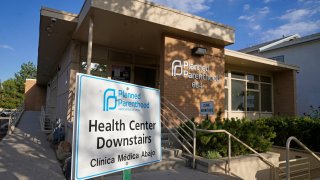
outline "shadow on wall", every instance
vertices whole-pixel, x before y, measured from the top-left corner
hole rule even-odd
[[[157,3],[134,0],[130,1],[124,0],[110,0],[106,2],[96,2],[97,6],[117,12],[123,14],[141,19],[148,21],[151,21],[160,17],[172,17],[172,12],[176,12],[181,15],[181,12],[174,9],[170,9],[167,11],[163,11],[161,7],[154,7],[159,6]],[[234,33],[233,29],[227,27],[216,23],[213,27],[211,23],[208,23],[208,20],[200,19],[191,14],[183,13],[184,16],[196,19],[200,22],[195,24],[187,24],[189,28],[183,30],[194,32],[198,34],[205,34],[209,36],[219,38],[217,39],[234,40]],[[162,19],[164,24],[170,24],[175,25],[178,27],[184,28],[186,25],[187,21],[176,18],[170,18],[166,19]],[[225,28],[223,31],[220,27]],[[207,22],[205,23],[200,23],[201,22]]]
[[[224,52],[223,47],[218,47],[214,45],[197,42],[194,43],[169,37],[165,37],[165,51],[163,76],[163,80],[161,88],[162,94],[164,96],[190,118],[195,117],[196,122],[206,117],[199,115],[200,107],[200,102],[210,101],[214,101],[214,107],[215,115],[210,117],[211,121],[215,119],[217,112],[224,109],[224,58],[223,56]],[[173,77],[171,72],[172,68],[172,60],[178,60],[187,61],[191,64],[204,66],[209,65],[209,71],[205,72],[197,70],[188,70],[189,73],[206,74],[212,77],[220,77],[215,81],[199,80],[182,76]],[[191,56],[191,49],[196,46],[207,47],[207,55],[200,57]],[[195,82],[202,83],[203,88],[193,88],[191,84]]]

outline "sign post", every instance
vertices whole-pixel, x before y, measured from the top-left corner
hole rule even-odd
[[[124,170],[123,173],[123,178],[121,179],[126,180],[130,180],[131,178],[131,169],[127,169],[129,170]]]
[[[161,161],[161,139],[160,104],[160,95],[159,90],[127,83],[84,74],[77,74],[76,102],[74,128],[72,162],[72,179],[87,179],[94,178],[119,171],[123,171],[123,179],[130,179],[131,175],[131,169],[137,167],[155,163]]]

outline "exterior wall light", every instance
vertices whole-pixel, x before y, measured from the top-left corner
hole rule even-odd
[[[194,56],[204,56],[206,54],[207,50],[206,48],[200,47],[195,47],[191,49],[191,54]]]

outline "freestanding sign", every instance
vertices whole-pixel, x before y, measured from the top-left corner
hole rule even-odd
[[[214,113],[214,102],[212,101],[209,101],[205,102],[200,102],[200,114],[203,115],[213,115]]]
[[[159,90],[155,89],[107,79],[83,74],[77,74],[76,105],[74,128],[72,162],[72,173],[73,179],[88,179],[116,172],[161,161],[161,144],[160,103],[160,95]]]

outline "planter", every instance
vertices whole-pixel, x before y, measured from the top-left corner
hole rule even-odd
[[[272,168],[261,160],[257,155],[251,154],[249,155],[244,155],[231,158],[230,169],[231,167],[231,175],[240,179],[251,180],[257,180],[255,179],[264,180],[268,180],[272,179],[273,172]],[[227,158],[215,159],[207,159],[200,157],[196,157],[196,168],[201,171],[208,173],[226,173],[227,165]],[[278,167],[280,154],[269,152],[265,153],[260,154],[265,157],[268,161],[272,162],[276,166]]]

